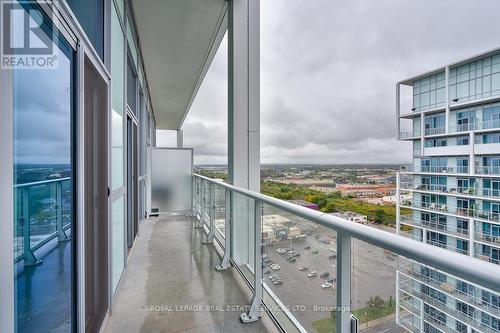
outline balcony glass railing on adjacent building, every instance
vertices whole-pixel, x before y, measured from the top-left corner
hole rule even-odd
[[[69,239],[72,211],[71,178],[61,178],[57,179],[21,184],[14,186],[16,198],[15,215],[16,226],[15,231],[15,262],[23,261],[24,265],[33,265],[39,262],[35,254],[35,252],[53,240],[64,241]]]
[[[427,136],[431,135],[435,135],[444,134],[446,131],[447,130],[443,127],[439,127],[437,128],[426,128],[425,131],[425,135]]]
[[[420,137],[421,135],[420,131],[414,131],[412,132],[400,132],[399,134],[399,138],[400,140],[416,138]]]
[[[486,175],[500,175],[500,166],[477,166],[475,167],[475,171],[477,174]]]
[[[483,231],[477,230],[475,232],[475,238],[476,240],[500,247],[500,235],[496,234],[497,235],[490,233],[484,233]]]
[[[233,262],[254,288],[254,299],[261,297],[273,316],[283,316],[290,319],[301,330],[313,331],[322,328],[333,331],[337,325],[350,324],[347,317],[351,311],[359,318],[362,324],[375,313],[381,313],[388,319],[399,308],[399,324],[419,332],[418,313],[409,318],[409,297],[397,292],[397,273],[398,267],[407,265],[411,259],[477,283],[487,285],[495,292],[500,291],[500,282],[489,268],[488,264],[422,243],[409,240],[374,227],[362,225],[280,200],[196,175],[194,179],[194,209],[199,220],[196,225],[206,230],[206,243],[216,240],[225,252],[218,269],[223,269]],[[343,304],[351,304],[349,313],[341,311],[332,316],[334,309],[341,309]],[[428,325],[439,326],[429,316],[425,321]],[[371,329],[377,329],[376,322],[370,322]],[[416,228],[409,231],[417,238]],[[476,276],[491,276],[485,280]]]
[[[458,300],[469,304],[494,316],[500,317],[500,304],[487,300],[487,298],[482,296],[484,292],[490,294],[489,290],[483,290],[479,287],[475,287],[470,285],[465,281],[448,276],[444,280],[436,278],[435,276],[445,276],[445,274],[430,274],[426,275],[422,273],[423,266],[412,262],[412,263],[401,265],[399,271],[417,280],[427,284],[433,288],[450,296]],[[459,286],[467,286],[467,288],[459,289]],[[433,271],[428,269],[423,269],[426,271]]]
[[[446,294],[441,291],[440,288],[436,288],[426,282],[415,279],[410,275],[402,272],[398,272],[399,275],[400,289],[422,300],[427,304],[448,315],[457,319],[461,322],[471,326],[475,331],[487,333],[497,333],[498,331],[493,327],[485,325],[480,318],[476,318],[464,312],[450,306],[446,300]]]
[[[417,208],[455,215],[458,216],[474,217],[474,218],[497,222],[500,222],[500,213],[492,211],[483,210],[476,208],[468,208],[458,207],[454,205],[450,205],[442,203],[434,202],[427,202],[419,200],[403,200],[400,204],[401,206],[409,208]]]
[[[400,222],[403,224],[409,225],[422,228],[425,228],[437,231],[444,231],[448,234],[450,234],[464,238],[468,236],[469,232],[468,229],[458,228],[452,228],[445,223],[440,222],[436,221],[428,221],[416,218],[411,215],[404,215],[400,217]]]

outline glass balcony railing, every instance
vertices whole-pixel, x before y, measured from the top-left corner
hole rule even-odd
[[[500,119],[489,119],[491,120],[487,120],[480,122],[476,122],[475,130],[480,130],[491,129],[500,128]]]
[[[449,173],[468,174],[469,172],[469,167],[467,166],[422,166],[418,165],[416,166],[405,166],[400,170],[401,172],[430,173],[437,173],[444,174]]]
[[[399,138],[400,140],[409,139],[417,138],[421,136],[421,135],[420,131],[415,131],[411,132],[400,132],[399,134]]]
[[[491,233],[484,233],[484,232],[480,230],[476,230],[475,233],[475,239],[489,244],[493,245],[497,247],[500,247],[500,235],[494,235]]]
[[[477,166],[475,167],[475,171],[477,174],[488,175],[500,175],[500,166]]]
[[[431,135],[435,135],[444,134],[446,130],[444,127],[440,128],[426,128],[424,133],[425,133],[426,136]]]
[[[423,202],[419,200],[404,200],[400,202],[400,206],[407,208],[418,208],[438,212],[450,214],[460,217],[471,217],[484,220],[495,222],[500,222],[500,213],[491,211],[487,211],[479,209],[457,207],[453,205],[434,203],[436,202]]]
[[[445,280],[439,280],[430,274],[426,275],[422,273],[422,266],[412,262],[412,263],[400,266],[400,273],[412,278],[438,291],[443,293],[457,301],[460,301],[491,315],[496,317],[500,317],[500,305],[487,300],[481,296],[483,292],[480,287],[471,286],[465,291],[456,287],[461,283],[468,286],[467,281],[459,280],[449,276],[447,276]],[[424,271],[430,272],[427,267]]]
[[[223,270],[233,265],[251,286],[253,295],[250,305],[241,317],[242,322],[258,318],[263,303],[270,314],[281,324],[295,326],[300,332],[348,332],[352,323],[352,314],[358,319],[358,332],[369,332],[404,329],[420,333],[423,324],[439,328],[436,318],[422,313],[422,297],[417,297],[398,283],[398,270],[413,261],[437,268],[444,272],[479,285],[485,285],[495,293],[500,292],[500,280],[491,265],[468,256],[464,256],[403,237],[376,227],[363,225],[334,216],[204,177],[195,175],[193,190],[194,211],[197,218],[196,226],[205,229],[206,237],[204,243],[218,242],[223,252],[221,262],[215,269]],[[468,324],[471,319],[463,316],[462,321]],[[415,229],[411,230],[414,239],[418,238]],[[476,328],[483,328],[479,323],[474,323]]]
[[[400,217],[400,222],[404,224],[413,226],[417,227],[426,228],[432,230],[445,232],[449,234],[461,237],[465,237],[468,236],[469,232],[467,229],[459,228],[451,228],[446,224],[434,221],[427,221],[415,218],[411,215],[404,215]]]
[[[477,120],[476,122],[472,122],[463,124],[458,124],[450,126],[450,133],[464,132],[476,130],[477,126],[476,124],[480,122]]]
[[[15,259],[16,263],[23,260],[24,265],[34,265],[40,263],[35,254],[35,252],[55,239],[59,241],[69,240],[69,236],[72,218],[72,201],[71,178],[61,178],[56,179],[15,185],[14,190],[16,199],[15,212],[15,239],[14,243]]]
[[[428,305],[470,326],[479,332],[490,333],[495,333],[499,332],[492,327],[485,325],[480,319],[473,317],[466,313],[455,308],[450,304],[448,304],[446,300],[435,295],[439,294],[446,295],[441,291],[441,287],[436,288],[426,282],[421,281],[403,272],[399,272],[399,286],[401,290],[421,300]]]

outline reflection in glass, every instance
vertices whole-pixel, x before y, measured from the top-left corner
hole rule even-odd
[[[14,136],[14,246],[13,253],[15,265],[15,314],[16,332],[26,332],[71,331],[73,325],[72,314],[74,307],[72,288],[73,282],[73,272],[72,268],[73,252],[72,232],[73,228],[72,138],[72,66],[73,52],[62,38],[54,37],[53,47],[58,59],[58,67],[50,69],[13,69]],[[16,26],[13,35],[15,40],[21,40],[24,31]],[[52,35],[49,26],[42,26],[48,37]]]

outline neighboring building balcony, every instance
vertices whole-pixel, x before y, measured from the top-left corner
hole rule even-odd
[[[484,301],[479,291],[480,287],[477,287],[469,293],[459,289],[456,286],[458,281],[457,280],[450,282],[439,281],[431,276],[424,275],[420,270],[421,266],[416,263],[408,263],[400,266],[400,272],[405,275],[414,279],[450,296],[473,307],[485,312],[496,317],[500,317],[500,306]]]
[[[437,128],[426,128],[424,133],[426,137],[427,136],[438,135],[443,134],[447,131],[446,130],[444,127],[441,127]]]
[[[494,235],[490,233],[489,234],[485,233],[480,230],[476,230],[475,233],[475,240],[478,241],[492,245],[498,247],[500,247],[500,235]]]
[[[479,120],[475,121],[477,122],[471,122],[463,124],[458,124],[449,126],[449,132],[452,133],[466,132],[475,130],[477,128],[477,124]]]
[[[483,122],[477,121],[475,124],[475,130],[482,130],[495,129],[499,129],[500,127],[500,119],[491,119],[493,120],[489,120],[481,121]]]
[[[457,207],[452,205],[442,204],[431,202],[423,202],[419,200],[404,200],[399,204],[403,207],[412,209],[413,208],[426,210],[433,211],[441,213],[453,215],[459,217],[468,217],[500,223],[500,213],[490,211],[486,211],[478,209]]]
[[[420,173],[441,174],[469,174],[469,166],[424,166],[418,165],[416,166],[405,166],[401,168],[400,172],[415,173]]]
[[[434,221],[427,221],[416,218],[411,215],[403,215],[400,219],[400,223],[416,227],[423,228],[448,234],[463,238],[468,238],[469,231],[467,229],[457,228],[455,230],[451,230],[447,225]]]
[[[500,175],[500,166],[476,166],[475,169],[475,173],[481,175]]]
[[[413,182],[401,182],[400,187],[400,188],[404,190],[434,192],[447,193],[448,191],[447,187],[446,185],[436,184],[416,184]]]
[[[498,333],[498,331],[482,323],[480,319],[474,318],[463,312],[452,307],[448,304],[421,291],[421,286],[426,286],[442,293],[441,287],[434,287],[425,282],[414,279],[411,275],[408,275],[401,272],[398,272],[400,276],[399,281],[399,289],[420,299],[429,305],[433,307],[463,323],[470,325],[473,329],[483,333]]]
[[[399,135],[399,140],[407,140],[407,139],[411,140],[416,139],[421,137],[421,135],[420,131],[414,131],[412,132],[400,132]]]
[[[497,259],[490,256],[478,253],[479,254],[475,254],[475,257],[482,260],[493,264],[500,265],[500,259]]]
[[[462,255],[466,255],[467,256],[469,255],[469,251],[468,250],[459,248],[454,245],[450,244],[452,243],[447,243],[436,241],[429,239],[428,240],[427,238],[426,243],[431,245],[434,246],[458,253]],[[440,233],[446,234],[446,232],[442,232]]]

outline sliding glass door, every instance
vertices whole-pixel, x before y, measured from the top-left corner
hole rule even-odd
[[[43,22],[33,38],[38,38],[40,45],[47,45],[57,58],[57,65],[47,68],[43,66],[13,70],[14,150],[14,222],[14,245],[15,327],[17,332],[70,332],[76,327],[75,277],[75,252],[74,235],[75,227],[74,200],[75,196],[74,137],[74,51],[62,36],[53,28],[49,19],[38,8],[18,5],[17,12],[34,27],[43,16]],[[17,45],[25,39],[25,25],[14,24],[11,36]]]

